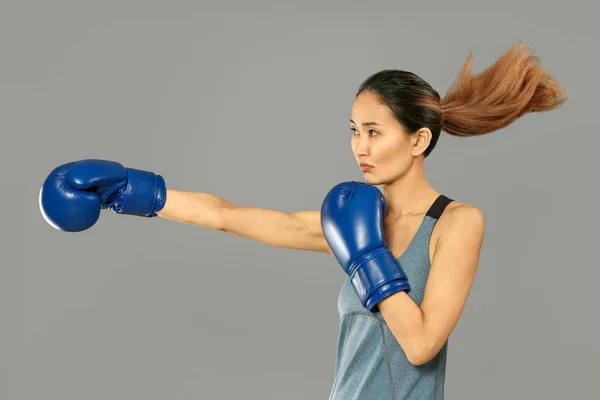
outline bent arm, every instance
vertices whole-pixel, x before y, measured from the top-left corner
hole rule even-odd
[[[168,189],[165,207],[157,213],[160,217],[174,221],[222,231],[270,245],[284,248],[322,252],[332,254],[322,231],[320,221],[320,211],[316,210],[294,212],[290,213],[263,208],[237,205],[215,195],[199,192],[190,192]]]

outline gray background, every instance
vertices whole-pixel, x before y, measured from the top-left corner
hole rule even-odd
[[[0,357],[0,399],[17,399],[327,399],[332,384],[338,325],[337,296],[345,275],[330,255],[275,248],[232,235],[159,219],[143,219],[104,212],[96,227],[80,234],[59,233],[44,222],[38,210],[38,189],[50,169],[64,162],[91,157],[116,160],[128,166],[161,173],[172,188],[213,193],[235,203],[291,211],[319,208],[326,191],[341,180],[363,179],[350,150],[349,117],[353,96],[362,79],[383,68],[401,68],[418,73],[443,95],[472,49],[475,73],[488,66],[515,41],[524,39],[572,97],[558,112],[528,115],[504,130],[478,138],[462,139],[444,135],[425,167],[432,185],[444,194],[478,206],[486,215],[488,227],[478,274],[463,316],[450,341],[446,387],[447,399],[546,399],[591,398],[597,395],[599,345],[597,244],[598,112],[599,28],[592,2],[454,1],[446,3],[383,1],[316,2],[68,1],[49,1],[2,1],[0,11],[0,85],[1,179],[3,197]]]

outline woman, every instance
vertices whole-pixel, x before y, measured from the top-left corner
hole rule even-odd
[[[472,205],[450,199],[431,187],[425,175],[424,160],[434,149],[442,130],[452,135],[469,136],[484,134],[503,128],[526,113],[553,110],[566,101],[565,91],[541,66],[539,60],[519,42],[514,45],[487,70],[471,76],[471,55],[444,99],[416,74],[397,70],[385,70],[372,75],[360,86],[352,107],[350,123],[352,151],[364,174],[367,188],[383,184],[381,198],[368,189],[364,206],[375,211],[366,217],[368,235],[384,235],[383,246],[391,254],[406,285],[378,298],[374,307],[366,305],[363,289],[349,273],[339,294],[340,330],[334,382],[329,399],[443,399],[448,339],[461,315],[477,269],[485,227],[483,214]],[[345,233],[356,228],[355,214],[339,215],[325,206],[339,203],[342,195],[337,185],[328,196],[338,196],[318,210],[287,213],[266,209],[236,205],[212,194],[167,189],[163,178],[150,172],[126,168],[113,161],[83,160],[62,165],[51,172],[40,191],[40,208],[46,220],[56,228],[68,231],[80,231],[91,227],[98,219],[101,208],[110,208],[119,213],[151,217],[158,216],[175,221],[223,231],[275,246],[334,254],[345,269],[342,259],[346,250],[355,244],[347,242],[363,232],[353,232],[343,239],[324,233],[325,222]],[[344,190],[359,190],[360,184],[351,182],[342,184]]]

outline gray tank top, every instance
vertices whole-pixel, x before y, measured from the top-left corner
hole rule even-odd
[[[387,326],[380,312],[372,313],[363,307],[353,287],[349,277],[346,277],[338,297],[338,309],[340,317],[340,326],[337,349],[334,381],[329,400],[440,400],[444,398],[445,369],[448,343],[446,342],[439,353],[426,364],[419,366],[410,365],[404,352]],[[407,294],[420,306],[423,299],[424,291],[430,267],[429,246],[432,231],[437,221],[452,200],[441,194],[431,206],[406,250],[398,259],[408,277],[412,290]]]

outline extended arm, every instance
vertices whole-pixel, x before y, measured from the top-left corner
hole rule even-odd
[[[88,159],[63,164],[52,170],[42,185],[39,196],[40,210],[46,221],[57,229],[69,232],[79,232],[90,228],[97,222],[102,209],[110,209],[119,214],[150,218],[158,216],[171,220],[226,232],[278,247],[331,253],[322,231],[320,221],[320,211],[302,211],[289,213],[262,208],[237,205],[209,193],[182,191],[168,188],[162,176],[149,171],[127,168],[114,161]]]
[[[270,245],[285,248],[330,253],[330,249],[322,232],[320,221],[320,210],[311,210],[287,213],[282,211],[250,206],[237,205],[215,195],[201,192],[190,192],[168,189],[166,203],[163,209],[156,214],[161,217],[174,221],[222,231]]]

